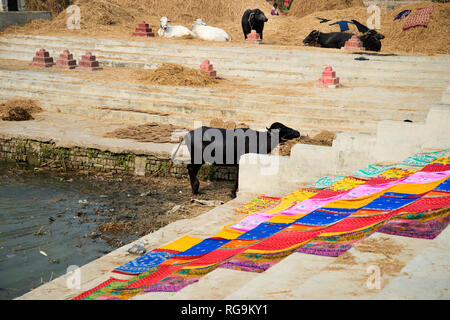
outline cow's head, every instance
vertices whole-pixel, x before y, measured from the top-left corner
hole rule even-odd
[[[372,29],[372,30],[367,31],[362,37],[373,38],[377,40],[380,40],[385,38],[385,36]]]
[[[253,9],[249,16],[249,21],[256,21],[263,22],[263,23],[268,21],[268,19],[263,12],[259,9]]]
[[[192,26],[199,25],[207,26],[206,25],[206,24],[201,18],[197,18],[194,22]]]
[[[288,140],[298,138],[300,137],[300,133],[296,130],[288,127],[279,122],[275,122],[268,128],[266,129],[270,132],[273,130],[279,130],[279,136],[280,140]]]
[[[321,33],[317,30],[313,30],[303,41],[303,45],[308,45],[312,46],[317,44],[320,34]]]
[[[168,24],[170,21],[171,20],[164,16],[160,18],[160,28],[164,30],[166,30],[168,26]]]

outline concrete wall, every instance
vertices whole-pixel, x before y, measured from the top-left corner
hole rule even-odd
[[[188,176],[187,167],[182,164],[174,164],[170,167],[170,159],[147,154],[121,153],[117,153],[90,148],[82,147],[75,147],[67,148],[58,146],[53,142],[45,142],[34,140],[18,138],[4,138],[0,137],[0,161],[23,163],[37,167],[49,169],[73,171],[83,174],[107,174],[120,176],[129,174],[143,176],[147,175],[170,176],[181,178]],[[235,167],[217,167],[209,165],[204,165],[199,173],[199,177],[203,179],[218,180],[229,180],[233,181],[236,177],[237,171]]]
[[[342,133],[338,134],[331,147],[297,144],[292,148],[290,157],[284,157],[250,154],[241,156],[239,176],[239,192],[247,192],[277,196],[296,190],[300,187],[311,183],[324,176],[331,175],[348,175],[373,163],[396,163],[417,152],[438,150],[450,148],[450,136],[448,132],[450,125],[450,104],[443,103],[430,109],[427,119],[421,123],[410,123],[394,121],[381,121],[378,126],[376,135]]]
[[[23,25],[30,21],[40,19],[52,20],[52,16],[50,12],[44,11],[38,11],[34,12],[28,11],[20,11],[12,12],[4,11],[0,13],[0,30],[8,26],[13,25]]]

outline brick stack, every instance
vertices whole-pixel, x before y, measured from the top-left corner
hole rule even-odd
[[[251,33],[247,35],[247,39],[245,41],[249,43],[256,43],[258,44],[262,42],[261,37],[260,39],[260,34],[255,31],[257,30],[251,30]]]
[[[331,66],[327,66],[323,72],[322,73],[322,78],[318,78],[318,83],[319,87],[324,88],[335,88],[340,86],[338,77],[336,77],[336,72],[334,71],[333,70]]]
[[[33,57],[33,61],[30,65],[34,66],[45,67],[51,67],[55,64],[52,57],[51,58],[49,52],[44,49],[39,49],[41,50],[37,51],[35,57]]]
[[[205,60],[200,66],[200,69],[206,72],[209,76],[214,77],[216,77],[216,71],[213,70],[213,65],[209,63],[211,62],[209,60]]]
[[[96,56],[92,55],[92,53],[90,52],[86,52],[86,54],[82,56],[82,58],[79,64],[78,68],[84,70],[96,71],[97,70],[101,70],[103,69],[99,66],[99,62],[97,61],[96,60]]]
[[[68,69],[75,69],[77,65],[75,59],[73,59],[73,54],[70,53],[69,50],[65,49],[60,55],[59,58],[56,62],[56,66],[57,68]]]
[[[362,43],[359,38],[355,35],[353,35],[345,44],[344,46],[345,50],[356,51],[361,51],[365,50]]]
[[[144,21],[142,21],[138,26],[135,31],[132,35],[134,36],[151,37],[155,37],[155,34],[153,33],[151,28],[149,28],[149,24],[148,24]]]

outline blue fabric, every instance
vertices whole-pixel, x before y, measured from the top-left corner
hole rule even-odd
[[[418,199],[416,198],[399,198],[380,196],[380,197],[374,200],[362,208],[367,209],[385,211],[390,211],[398,209]]]
[[[319,209],[314,211],[295,221],[296,224],[303,224],[308,225],[319,226],[331,224],[341,220],[345,218],[351,214],[341,214],[324,212]]]
[[[331,20],[324,18],[320,18],[316,17],[316,19],[321,20],[320,23],[324,23],[330,21],[331,21]]]
[[[353,22],[347,21],[341,20],[343,21],[340,21],[330,24],[330,26],[337,24],[339,25],[341,33],[342,32],[349,30],[349,28],[348,23],[353,24]]]
[[[236,239],[250,240],[263,239],[268,237],[280,231],[285,228],[286,228],[286,224],[278,225],[263,223],[256,227],[246,232]]]
[[[232,240],[215,238],[210,238],[202,241],[194,246],[183,252],[178,253],[176,256],[179,257],[184,257],[197,256],[202,255],[215,250],[216,249],[231,241]]]
[[[114,270],[125,273],[137,275],[146,271],[174,256],[176,254],[172,253],[155,251],[150,251],[145,254],[119,267]]]
[[[412,197],[416,198],[416,195],[405,193],[404,193],[387,192],[382,195],[384,196],[390,197],[403,198]]]
[[[342,213],[349,214],[357,212],[360,208],[349,209],[347,208],[333,208],[323,207],[319,210],[323,212],[338,213]]]
[[[411,12],[411,10],[405,10],[401,11],[399,14],[398,13],[394,19],[395,20],[401,19],[407,17]]]
[[[450,192],[450,179],[448,178],[443,182],[441,183],[434,189],[435,191]]]

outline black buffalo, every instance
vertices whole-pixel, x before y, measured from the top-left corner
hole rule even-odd
[[[346,41],[347,41],[355,34],[343,32],[339,32],[323,33],[317,30],[313,30],[303,41],[304,45],[314,46],[318,46],[326,48],[334,48],[339,49],[344,47]],[[358,37],[361,41],[366,50],[373,51],[380,51],[381,47],[381,41],[379,41],[385,37],[381,34],[374,30],[370,30]]]
[[[256,32],[260,34],[261,41],[263,39],[263,35],[264,23],[268,21],[267,17],[264,14],[260,9],[249,9],[244,12],[244,13],[242,17],[242,27],[244,35],[244,38],[247,39],[247,35],[252,31],[250,30],[256,30]]]
[[[336,48],[338,49],[344,46],[346,41],[348,41],[353,35],[352,33],[340,32],[336,32],[326,33],[320,32],[317,30],[313,30],[303,41],[304,45],[314,46],[318,46],[326,48]]]
[[[187,167],[193,194],[198,194],[199,182],[197,178],[197,174],[204,163],[210,163],[219,166],[237,166],[239,171],[239,160],[242,155],[248,153],[269,154],[278,144],[282,140],[288,140],[300,137],[300,132],[275,121],[265,132],[257,131],[248,128],[231,130],[203,126],[189,132],[184,136],[177,149],[172,156],[173,161],[180,146],[184,140],[189,151],[190,159]],[[231,193],[232,197],[236,197],[236,192],[238,188],[238,176],[237,174],[234,187]]]
[[[359,38],[362,42],[366,50],[371,51],[375,51],[377,52],[381,50],[381,42],[380,40],[386,38],[381,34],[374,30],[369,30],[369,31],[365,33],[361,36],[359,36]]]

